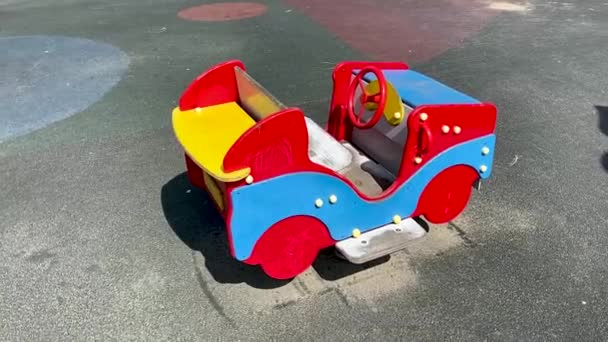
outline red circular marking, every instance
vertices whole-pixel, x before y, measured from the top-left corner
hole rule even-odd
[[[379,60],[404,60],[410,64],[425,62],[453,48],[461,47],[468,38],[477,34],[501,12],[491,8],[485,1],[425,0],[393,0],[371,1],[333,0],[282,0],[283,3],[309,16],[352,47]],[[380,25],[366,25],[361,23],[383,23]]]
[[[180,18],[193,21],[210,21],[214,22],[219,21],[225,21],[245,19],[262,15],[267,11],[267,7],[262,4],[251,2],[229,2],[225,3],[221,3],[207,4],[188,8],[180,11],[178,15]]]

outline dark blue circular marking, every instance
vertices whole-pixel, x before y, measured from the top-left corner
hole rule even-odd
[[[20,36],[18,37],[0,37],[0,111],[0,143],[14,137],[26,134],[84,110],[99,99],[120,81],[129,64],[129,58],[124,52],[110,45],[85,39],[56,36]]]

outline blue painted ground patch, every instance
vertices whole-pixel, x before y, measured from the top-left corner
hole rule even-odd
[[[85,39],[56,36],[20,36],[18,37],[0,37],[0,102],[0,143],[14,137],[26,134],[84,110],[99,99],[118,83],[128,67],[129,59],[125,53],[110,45]]]

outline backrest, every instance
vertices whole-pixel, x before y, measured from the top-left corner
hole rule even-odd
[[[382,165],[386,169],[390,171],[393,175],[397,175],[400,167],[407,135],[407,115],[413,110],[405,105],[405,119],[399,124],[395,126],[390,125],[383,117],[374,127],[367,129],[363,129],[353,128],[352,135],[352,143],[365,153],[371,159]],[[366,122],[370,119],[372,112],[367,112],[363,115]]]
[[[401,101],[404,109],[404,118],[399,124],[394,126],[387,122],[384,116],[371,129],[359,129],[353,126],[351,138],[352,143],[368,156],[371,159],[382,165],[386,169],[396,176],[400,167],[407,135],[407,117],[413,109]],[[369,121],[375,110],[365,110],[362,116],[364,121]],[[357,99],[361,91],[358,87],[355,95]],[[364,84],[370,82],[370,79],[364,78]],[[394,87],[391,81],[387,80],[390,85]],[[351,83],[355,75],[351,75]]]
[[[288,108],[278,100],[242,69],[238,67],[235,67],[235,74],[237,87],[238,91],[239,103],[243,109],[257,121],[261,120],[270,115],[285,109]]]
[[[305,116],[306,130],[308,134],[308,151],[310,160],[335,171],[340,170],[346,167],[351,163],[352,157],[351,153],[331,136],[313,120]],[[254,120],[259,121],[273,114],[286,109],[287,107],[272,95],[241,68],[235,66],[235,74],[239,100],[240,105]]]

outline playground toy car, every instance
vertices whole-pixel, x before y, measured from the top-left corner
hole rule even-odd
[[[174,132],[184,151],[188,178],[193,185],[206,191],[225,220],[231,256],[242,262],[260,266],[267,275],[277,279],[290,279],[307,270],[321,249],[333,246],[346,259],[354,263],[363,263],[401,249],[411,240],[423,236],[426,232],[413,218],[422,217],[433,223],[445,223],[459,215],[467,205],[474,185],[491,174],[495,142],[496,107],[491,103],[483,103],[409,68],[404,62],[344,62],[337,65],[333,73],[333,91],[327,127],[323,129],[297,108],[285,106],[247,74],[242,62],[233,60],[216,65],[196,78],[184,92],[172,114]]]

